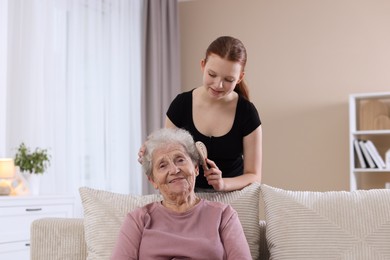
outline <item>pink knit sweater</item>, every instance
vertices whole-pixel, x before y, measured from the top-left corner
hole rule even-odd
[[[147,259],[159,260],[176,259],[186,259],[199,260],[204,259],[211,260],[224,259],[241,260],[252,259],[248,245],[236,212],[230,205],[224,204],[217,202],[212,202],[202,199],[195,207],[184,213],[177,213],[166,208],[159,202],[152,203],[128,213],[120,230],[118,238],[111,257],[112,260]]]

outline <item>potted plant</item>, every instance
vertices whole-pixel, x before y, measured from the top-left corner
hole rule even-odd
[[[32,195],[39,195],[40,181],[40,176],[45,172],[47,168],[50,164],[50,156],[47,151],[47,149],[36,148],[33,152],[23,143],[21,143],[17,150],[14,160],[16,166],[18,166],[20,170],[26,178],[29,185],[29,189]]]
[[[23,143],[21,143],[15,155],[15,165],[19,167],[21,172],[27,172],[31,174],[43,174],[47,168],[50,164],[50,156],[47,151],[47,149],[36,148],[34,152],[31,152],[29,148]]]

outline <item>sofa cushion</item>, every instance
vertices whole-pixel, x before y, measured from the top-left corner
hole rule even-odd
[[[266,236],[271,259],[373,259],[389,259],[390,255],[390,190],[359,190],[351,192],[341,191],[318,192],[300,191],[290,191],[272,187],[263,184],[261,190],[265,205],[265,214],[267,225]]]
[[[155,201],[162,200],[161,196],[156,194],[140,196],[121,194],[84,187],[83,187],[79,189],[84,211],[85,236],[88,254],[87,260],[109,259],[117,238],[120,227],[125,216],[129,211]],[[202,193],[197,193],[198,196],[212,201],[218,201],[230,204],[237,212],[250,247],[251,253],[254,259],[258,259],[259,255],[260,232],[259,219],[259,202],[260,184],[255,183],[239,191],[228,192]]]

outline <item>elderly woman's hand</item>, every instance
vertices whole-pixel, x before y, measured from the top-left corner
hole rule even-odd
[[[209,167],[209,169],[205,169],[205,167],[203,167],[204,171],[204,176],[205,176],[207,180],[209,185],[213,186],[214,190],[219,191],[223,191],[225,186],[224,181],[222,177],[222,173],[215,163],[215,162],[207,158],[206,160],[207,164]]]

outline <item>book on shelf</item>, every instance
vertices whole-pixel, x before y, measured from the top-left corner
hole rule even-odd
[[[390,169],[390,148],[386,153],[385,155],[386,167],[388,169]]]
[[[368,151],[373,159],[375,163],[378,167],[378,168],[382,169],[386,168],[385,162],[384,161],[380,155],[373,142],[369,140],[365,141],[365,146],[366,146]]]
[[[353,143],[354,144],[354,148],[361,168],[367,168],[367,165],[363,156],[362,151],[359,145],[359,140],[355,139]]]
[[[364,141],[363,140],[359,140],[359,145],[366,160],[369,167],[370,168],[377,168],[377,167],[368,151]]]

